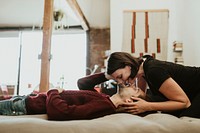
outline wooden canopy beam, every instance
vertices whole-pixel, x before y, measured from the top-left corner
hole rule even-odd
[[[89,25],[80,7],[76,0],[66,0],[69,5],[72,9],[79,19],[84,30],[86,31],[90,29]]]
[[[52,28],[53,18],[53,5],[54,1],[52,0],[45,0],[44,10],[43,25],[43,42],[42,46],[41,61],[41,73],[39,89],[40,92],[45,92],[49,90],[49,83],[50,67],[50,63],[51,45]]]

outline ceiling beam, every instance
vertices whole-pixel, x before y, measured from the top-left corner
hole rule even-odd
[[[80,21],[82,26],[85,31],[89,30],[90,28],[88,23],[79,5],[76,0],[66,0],[69,5],[72,9]]]

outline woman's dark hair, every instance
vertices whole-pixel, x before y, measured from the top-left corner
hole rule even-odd
[[[126,66],[130,66],[131,68],[131,73],[130,77],[133,78],[135,77],[138,71],[140,65],[143,61],[143,59],[139,57],[140,58],[137,58],[128,53],[124,52],[115,52],[111,54],[108,59],[107,66],[107,74],[111,75],[113,73],[117,70],[125,67]]]

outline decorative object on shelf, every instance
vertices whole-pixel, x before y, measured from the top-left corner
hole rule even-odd
[[[183,46],[182,42],[180,42],[174,41],[173,45],[174,49],[174,52],[182,52],[183,50]]]
[[[182,64],[183,66],[184,60],[182,56],[183,47],[183,43],[182,42],[174,41],[173,44],[173,51],[175,52],[175,56],[174,61],[176,64]]]

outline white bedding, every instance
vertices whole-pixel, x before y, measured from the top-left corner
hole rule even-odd
[[[37,115],[15,116],[0,116],[0,133],[200,133],[200,119],[193,118],[187,117],[178,118],[171,115],[165,114],[161,114],[157,113],[148,115],[144,117],[128,114],[122,113],[117,114],[109,115],[100,118],[89,120],[84,120],[62,121],[51,121],[47,120],[46,114],[42,115]]]

